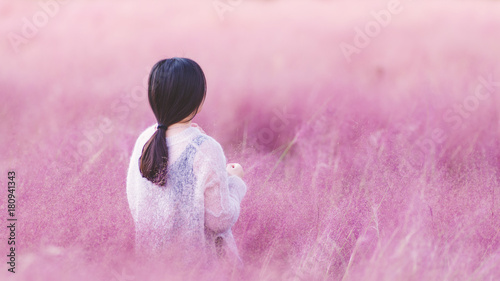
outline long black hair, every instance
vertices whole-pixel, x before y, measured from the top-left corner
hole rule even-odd
[[[150,105],[159,125],[156,131],[143,147],[142,154],[139,160],[139,166],[142,176],[155,184],[162,186],[166,184],[166,173],[168,158],[168,152],[166,140],[166,129],[171,125],[179,122],[185,119],[191,115],[195,116],[204,100],[206,95],[206,81],[205,76],[200,66],[193,60],[186,58],[175,58],[165,59],[158,62],[154,65],[149,76],[148,89],[148,97]]]

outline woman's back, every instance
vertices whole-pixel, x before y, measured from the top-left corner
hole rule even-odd
[[[190,127],[175,135],[167,137],[168,155],[168,165],[166,171],[166,186],[158,186],[142,176],[139,169],[139,160],[144,146],[156,130],[156,124],[145,130],[136,141],[130,161],[127,178],[127,196],[136,231],[136,252],[139,256],[157,259],[165,258],[190,264],[208,264],[217,259],[217,253],[222,249],[217,249],[216,243],[217,237],[224,237],[224,243],[222,247],[229,259],[240,259],[230,229],[238,219],[241,201],[246,191],[245,183],[237,176],[228,176],[225,168],[226,160],[221,147],[214,139],[202,133],[196,128]]]

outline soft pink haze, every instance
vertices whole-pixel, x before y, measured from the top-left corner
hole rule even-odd
[[[0,108],[0,181],[5,188],[9,169],[16,171],[17,219],[16,274],[7,271],[7,228],[2,227],[0,279],[19,280],[147,280],[133,273],[134,224],[126,201],[125,184],[128,161],[136,138],[146,127],[156,122],[148,104],[144,81],[155,62],[171,56],[188,57],[198,62],[207,76],[208,89],[203,111],[193,120],[222,145],[229,162],[241,162],[249,190],[241,205],[241,215],[232,232],[247,268],[231,276],[223,271],[201,275],[204,280],[500,280],[500,36],[500,1],[399,1],[399,10],[376,29],[374,15],[387,8],[391,1],[237,1],[220,17],[211,1],[77,1],[61,2],[44,25],[35,26],[23,41],[12,41],[13,35],[22,36],[26,25],[43,19],[44,8],[35,1],[0,1],[0,90],[2,101]],[[152,280],[196,279],[200,272],[178,272],[162,268],[149,271]],[[354,45],[357,27],[362,31],[372,24],[372,35],[357,52],[345,57],[341,43]],[[0,195],[2,225],[7,223],[7,190]]]

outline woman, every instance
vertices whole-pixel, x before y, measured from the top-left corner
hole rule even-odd
[[[206,94],[206,81],[203,71],[197,63],[187,58],[172,58],[159,61],[152,69],[149,79],[148,92],[149,102],[157,122],[141,133],[135,144],[130,161],[127,178],[127,197],[135,226],[136,253],[138,257],[157,260],[166,260],[171,264],[209,266],[222,259],[241,265],[241,261],[230,229],[239,217],[240,203],[246,192],[247,188],[242,179],[243,170],[240,164],[227,164],[221,145],[190,121],[201,110]]]

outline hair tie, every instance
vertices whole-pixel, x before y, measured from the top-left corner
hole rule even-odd
[[[168,127],[167,126],[162,124],[158,124],[157,129],[162,129],[167,130]]]

